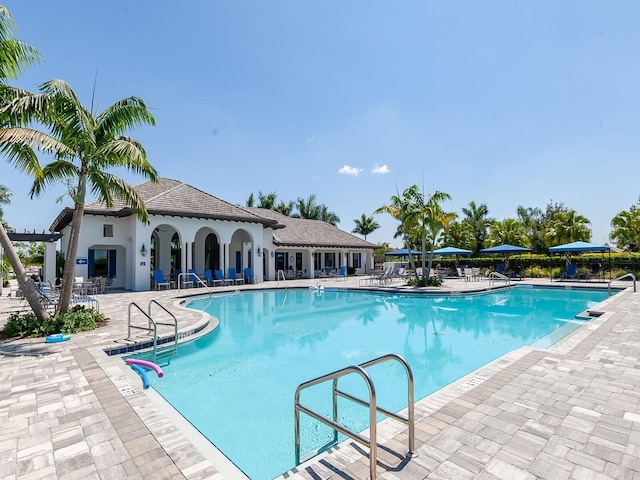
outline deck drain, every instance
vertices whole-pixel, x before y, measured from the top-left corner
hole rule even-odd
[[[118,389],[123,396],[127,396],[132,395],[136,393],[135,389],[130,385],[126,384],[119,387],[118,388]]]
[[[463,384],[458,387],[464,390],[469,390],[480,384],[486,380],[488,379],[488,377],[483,375],[477,375],[472,378]]]

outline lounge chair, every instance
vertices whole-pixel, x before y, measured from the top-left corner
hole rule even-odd
[[[344,266],[340,266],[339,272],[337,273],[336,278],[338,279],[343,278],[341,279],[346,280],[347,276],[347,267],[343,265]]]
[[[466,279],[466,278],[463,271],[461,267],[456,267],[457,274],[458,276],[458,280]]]
[[[204,272],[204,278],[208,285],[209,286],[215,286],[218,284],[222,284],[223,282],[219,280],[218,280],[214,277],[211,269],[206,269]]]
[[[20,287],[17,279],[10,279],[9,281],[8,279],[9,287],[9,297],[18,298],[23,298],[24,296],[22,289]]]
[[[504,264],[498,264],[496,268],[496,273],[498,273],[502,275],[504,275],[504,268],[505,268]]]
[[[167,288],[165,289],[168,289],[172,287],[172,282],[168,281],[164,279],[164,275],[162,270],[154,270],[153,273],[153,278],[156,291],[157,290],[158,290],[163,286]]]
[[[255,283],[255,281],[252,275],[252,271],[250,267],[246,267],[243,272],[244,272],[245,283]]]
[[[234,281],[230,279],[225,278],[225,277],[221,270],[215,270],[215,277],[218,281],[222,282],[223,286],[232,284]]]
[[[563,276],[564,279],[572,279],[576,280],[577,278],[577,265],[575,264],[568,264],[564,273]]]
[[[229,267],[228,271],[229,275],[229,280],[233,280],[234,284],[236,284],[236,285],[240,283],[244,284],[245,283],[244,278],[238,277],[236,273],[236,269],[232,267]]]
[[[188,273],[189,273],[188,277],[188,281],[192,281],[194,286],[198,286],[202,285],[203,286],[207,286],[205,282],[198,276],[195,270],[196,269],[188,269]]]
[[[599,263],[595,263],[591,265],[591,271],[588,275],[588,280],[595,278],[599,280],[603,280],[604,276]]]

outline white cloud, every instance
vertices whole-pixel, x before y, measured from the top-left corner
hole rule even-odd
[[[362,171],[363,170],[356,167],[352,167],[348,165],[344,165],[339,171],[340,174],[345,174],[357,176],[358,175],[362,172]]]
[[[372,171],[373,174],[385,174],[390,173],[390,170],[386,164],[381,166],[375,164],[375,166],[373,170]]]
[[[318,138],[317,136],[313,135],[312,135],[306,139],[305,144],[308,144],[313,142],[317,140]]]

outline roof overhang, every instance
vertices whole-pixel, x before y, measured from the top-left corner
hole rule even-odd
[[[54,243],[62,237],[62,233],[40,233],[42,234],[34,233],[18,233],[12,232],[8,234],[9,239],[13,242],[43,242]]]

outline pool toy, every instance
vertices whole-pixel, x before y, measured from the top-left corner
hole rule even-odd
[[[156,373],[158,377],[163,377],[164,374],[162,369],[156,364],[152,362],[138,359],[131,358],[124,361],[128,365],[137,365],[153,369]]]
[[[58,333],[60,334],[56,334],[48,335],[45,339],[45,343],[55,343],[67,341],[71,339],[71,335],[70,334],[62,333]]]
[[[143,388],[148,390],[149,386],[149,381],[147,376],[145,370],[138,365],[136,364],[132,364],[128,365],[141,377],[143,384]]]

